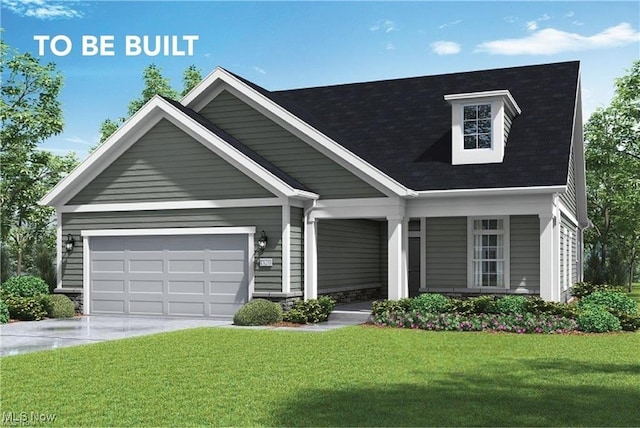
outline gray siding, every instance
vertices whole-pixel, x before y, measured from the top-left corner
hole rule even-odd
[[[291,224],[290,231],[290,251],[291,255],[290,266],[291,291],[299,291],[303,290],[304,276],[304,213],[302,208],[291,207],[291,215],[290,220]]]
[[[320,220],[317,225],[318,229],[318,291],[322,291],[338,289],[348,289],[353,286],[374,285],[380,287],[382,271],[380,264],[381,254],[380,243],[381,239],[379,222],[368,220]]]
[[[273,267],[267,268],[255,267],[255,291],[281,291],[281,232],[282,214],[281,207],[262,207],[258,208],[245,208],[181,210],[125,212],[91,213],[66,213],[62,215],[63,236],[71,232],[77,243],[72,253],[63,257],[63,287],[81,288],[83,284],[83,252],[81,234],[81,230],[112,229],[178,228],[183,227],[205,227],[256,226],[256,240],[260,231],[264,230],[269,238],[268,246],[262,257],[273,257]]]
[[[569,169],[567,181],[567,189],[565,193],[560,194],[560,198],[572,215],[577,216],[576,188],[575,179],[575,162],[572,148],[569,160]]]
[[[74,205],[96,203],[113,203],[220,199],[270,197],[272,194],[169,122],[163,119],[152,129],[134,144],[73,198],[69,204]]]
[[[228,92],[224,91],[199,112],[201,114],[285,172],[324,198],[380,197],[385,196],[365,182],[314,149]]]
[[[528,215],[524,216],[510,216],[510,289],[518,289],[539,290],[540,284],[540,261],[539,218],[535,215]]]
[[[426,284],[427,288],[446,287],[467,288],[467,217],[451,217],[449,218],[426,218],[426,238],[427,246],[426,253],[427,261]]]

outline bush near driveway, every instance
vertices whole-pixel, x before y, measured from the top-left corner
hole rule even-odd
[[[9,311],[7,306],[4,300],[0,299],[0,324],[3,324],[8,322],[10,318]]]
[[[329,316],[335,307],[335,300],[334,300],[328,296],[321,296],[317,299],[313,299],[297,301],[291,309],[283,314],[283,320],[289,322],[302,324],[323,322],[327,320]]]
[[[72,318],[75,314],[75,307],[72,301],[67,296],[60,294],[50,295],[50,302],[48,310],[48,316],[51,318]]]
[[[9,314],[11,319],[26,321],[36,321],[44,319],[47,315],[50,304],[50,296],[45,294],[32,297],[21,297],[13,295],[5,296],[3,299],[8,308]]]
[[[277,323],[282,321],[282,309],[280,305],[274,302],[269,301],[265,299],[254,299],[241,307],[236,313],[233,320],[235,325],[244,326],[259,326]]]
[[[32,297],[50,293],[49,292],[49,288],[45,281],[40,278],[33,276],[15,276],[2,283],[1,288],[3,295],[8,296],[8,295],[20,297]]]

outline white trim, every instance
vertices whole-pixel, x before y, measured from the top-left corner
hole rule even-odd
[[[559,209],[563,216],[573,223],[574,226],[579,227],[579,223],[577,219],[569,210],[564,204],[560,198],[559,197],[556,203],[557,204]]]
[[[74,205],[66,205],[59,208],[62,213],[69,213],[104,212],[127,211],[143,211],[166,210],[228,208],[249,207],[255,207],[278,206],[282,205],[282,199],[275,197],[273,198],[226,199],[222,200],[182,201],[150,202],[132,203],[96,204]]]
[[[90,258],[90,249],[89,236],[82,235],[83,249],[83,312],[85,315],[90,314],[90,274],[91,267]]]
[[[108,229],[86,230],[81,230],[81,236],[85,237],[104,236],[158,236],[181,235],[205,235],[228,234],[255,234],[256,228],[252,226],[247,227],[219,227],[197,228],[176,228],[122,229]]]
[[[501,290],[510,288],[510,215],[497,216],[467,217],[467,285],[469,289],[485,289]],[[495,220],[503,220],[503,227],[500,233],[496,233],[503,236],[503,258],[504,262],[503,269],[503,286],[489,287],[474,285],[474,265],[473,267],[474,251],[474,224],[474,220]]]
[[[155,96],[147,104],[72,172],[38,202],[44,205],[63,205],[130,147],[149,130],[162,119],[167,120],[227,162],[268,190],[275,194],[289,197],[310,198],[319,198],[317,194],[293,188],[260,165],[226,142],[205,127],[159,96]]]
[[[557,251],[554,246],[554,224],[555,220],[552,214],[539,216],[540,226],[539,238],[540,240],[540,297],[545,300],[550,301],[554,301],[554,289],[557,285],[554,285],[554,272],[553,268],[555,255]]]
[[[282,237],[281,235],[282,242],[282,292],[287,293],[291,290],[290,272],[291,262],[291,243],[290,238],[291,224],[291,209],[289,205],[282,205]]]
[[[253,297],[255,290],[255,262],[256,264],[254,246],[255,248],[255,233],[247,233],[247,246],[248,276],[248,292],[247,301],[251,301]]]
[[[62,275],[63,271],[62,267],[63,259],[62,240],[63,242],[62,233],[62,214],[60,210],[56,209],[56,288],[61,289],[63,285],[62,280]]]
[[[356,198],[352,199],[336,199],[318,200],[310,214],[312,218],[317,219],[325,218],[328,219],[342,219],[363,218],[368,219],[394,217],[403,217],[405,210],[405,199],[397,198]]]
[[[451,101],[456,102],[473,101],[485,98],[500,98],[507,101],[507,104],[514,114],[520,114],[521,110],[509,90],[495,90],[491,91],[486,91],[465,93],[449,94],[444,95],[444,99],[449,102]]]
[[[526,195],[551,194],[566,191],[567,187],[566,185],[558,185],[554,186],[542,186],[520,187],[492,188],[466,189],[435,190],[421,191],[417,192],[417,198],[441,198],[450,197],[473,196],[487,196]]]
[[[518,195],[485,195],[479,194],[472,198],[468,196],[450,197],[438,199],[407,199],[407,215],[412,218],[427,217],[492,216],[515,215],[522,215],[550,213],[553,202],[552,194],[546,194]]]
[[[408,296],[407,276],[406,269],[407,265],[406,260],[406,237],[408,230],[408,220],[405,221],[404,217],[395,216],[387,218],[388,224],[388,300],[398,300]]]
[[[317,259],[317,221],[309,215],[308,209],[304,216],[304,298],[305,300],[317,298],[318,287],[317,278],[317,272],[318,268]]]
[[[278,104],[274,102],[225,70],[218,67],[210,74],[191,92],[183,98],[182,104],[198,111],[210,102],[220,92],[215,92],[221,82],[227,85],[226,89],[261,113],[337,163],[389,196],[393,194],[403,196],[413,195],[413,191],[407,188],[308,124]]]

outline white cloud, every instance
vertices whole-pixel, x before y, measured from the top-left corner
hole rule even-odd
[[[259,73],[264,75],[265,73],[266,75],[266,71],[263,69],[257,66],[254,66],[253,69]]]
[[[538,21],[546,21],[551,19],[551,16],[545,13],[546,14],[543,14],[539,19],[538,17]]]
[[[395,50],[395,45],[393,43],[389,42],[386,45],[386,50]]]
[[[449,26],[457,25],[458,24],[462,22],[463,21],[459,19],[448,23],[443,24],[438,27],[439,29],[443,29]]]
[[[380,20],[378,21],[369,28],[372,32],[378,31],[382,31],[386,33],[392,32],[393,31],[397,31],[397,29],[396,25],[394,21],[387,19],[383,19],[385,20]]]
[[[573,21],[572,24],[577,26],[581,26],[585,24],[584,23],[579,21]]]
[[[483,52],[500,55],[550,55],[565,52],[579,51],[615,47],[640,42],[640,33],[632,28],[629,23],[622,23],[616,26],[608,28],[601,32],[591,36],[584,36],[576,33],[572,33],[550,28],[543,29],[523,38],[515,39],[504,39],[485,42],[477,45],[475,52]]]
[[[86,140],[76,136],[71,136],[73,137],[68,137],[64,139],[66,141],[74,144],[78,144],[92,146],[96,143],[94,143],[90,142]]]
[[[430,44],[431,48],[433,52],[439,55],[447,55],[458,54],[461,50],[461,45],[455,42],[447,41],[437,41]]]
[[[535,31],[538,27],[538,25],[536,21],[530,21],[526,23],[526,29],[529,31]]]
[[[565,17],[570,18],[574,16],[574,12],[572,11],[567,12],[564,16]]]
[[[42,20],[47,20],[81,18],[84,14],[72,6],[77,2],[68,0],[67,1],[53,0],[6,0],[2,2],[2,7],[7,9],[16,14],[25,17],[30,17]]]

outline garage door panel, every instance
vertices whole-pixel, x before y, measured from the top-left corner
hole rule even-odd
[[[93,259],[91,269],[92,267],[93,272],[100,273],[124,273],[125,264],[124,260],[120,259],[110,260],[100,257],[100,259]]]
[[[92,252],[123,252],[125,249],[125,240],[120,237],[104,237],[97,240],[91,240],[90,247]]]
[[[129,313],[137,315],[164,315],[164,301],[153,301],[145,299],[146,300],[129,300]]]
[[[121,293],[125,291],[125,280],[103,279],[92,279],[92,288],[94,293],[107,292],[117,292]]]
[[[183,260],[168,260],[168,273],[192,273],[205,274],[205,261],[201,259],[199,260],[190,260],[187,259]]]
[[[205,295],[205,281],[169,281],[168,294],[190,294]]]
[[[140,259],[129,259],[129,273],[164,273],[164,261],[161,259],[148,260]]]
[[[189,302],[173,300],[168,302],[168,315],[185,316],[189,316],[202,317],[206,316],[205,311],[205,302]]]
[[[246,235],[204,235],[200,236],[151,236],[118,238],[110,237],[91,237],[90,242],[90,300],[90,313],[96,313],[206,317],[211,316],[232,316],[248,299],[248,244]]]
[[[125,303],[124,299],[113,299],[109,300],[104,298],[98,298],[98,296],[94,296],[96,297],[91,299],[91,304],[92,312],[105,313],[120,314],[124,313],[125,307]]]
[[[141,293],[164,294],[164,281],[161,279],[157,280],[129,280],[129,293]]]

